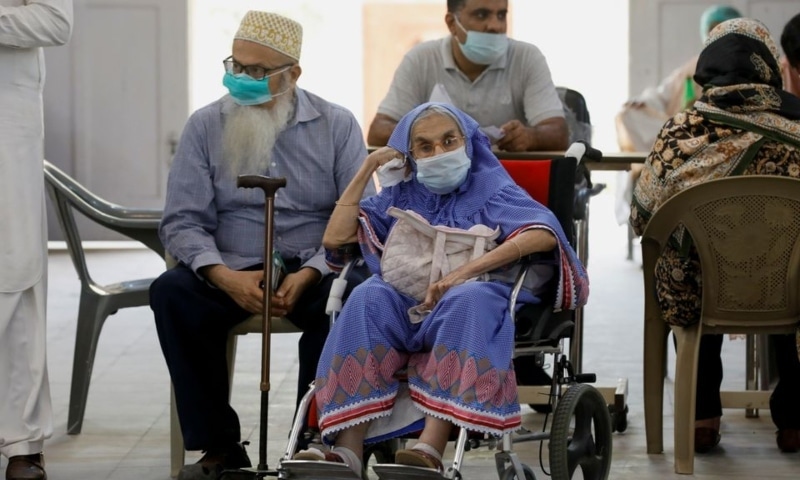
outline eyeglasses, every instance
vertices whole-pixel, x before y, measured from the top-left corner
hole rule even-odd
[[[437,146],[441,147],[446,153],[460,148],[463,144],[464,136],[458,136],[452,135],[446,137],[442,140],[437,142],[420,142],[413,144],[413,147],[408,151],[411,155],[412,159],[416,160],[428,158],[435,155]]]
[[[291,63],[272,68],[268,68],[258,65],[243,65],[235,61],[231,55],[229,57],[222,61],[226,72],[233,74],[245,73],[246,74],[255,80],[261,80],[276,73],[281,70],[294,65]]]

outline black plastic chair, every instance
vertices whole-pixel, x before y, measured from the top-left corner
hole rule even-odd
[[[131,209],[110,203],[98,197],[57,167],[45,160],[44,171],[46,187],[54,207],[72,260],[81,283],[81,288],[67,428],[68,434],[77,434],[81,432],[92,371],[100,332],[107,317],[115,313],[121,308],[149,305],[149,287],[154,278],[137,279],[108,285],[97,284],[91,277],[86,261],[85,254],[74,212],[76,210],[94,222],[144,244],[163,258],[164,250],[158,236],[158,227],[163,211],[156,209]]]

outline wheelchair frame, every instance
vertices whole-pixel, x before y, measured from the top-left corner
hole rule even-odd
[[[555,367],[548,395],[554,418],[550,431],[546,430],[547,416],[543,432],[535,432],[526,430],[497,437],[471,438],[466,428],[460,428],[455,443],[455,453],[452,463],[442,472],[432,469],[387,463],[378,463],[372,468],[381,480],[419,479],[423,480],[463,479],[461,471],[466,451],[484,446],[498,450],[494,457],[499,480],[535,480],[536,476],[532,468],[522,462],[513,450],[513,443],[549,440],[551,474],[554,480],[569,480],[580,465],[586,479],[604,480],[608,477],[612,452],[612,420],[604,398],[598,390],[584,382],[595,382],[594,374],[576,373],[569,358],[562,353],[563,335],[541,341],[537,339],[520,339],[518,334],[515,344],[514,356],[536,355],[539,361],[547,354],[553,354]],[[313,384],[300,403],[287,446],[278,468],[278,477],[283,479],[354,480],[359,478],[347,465],[323,461],[292,460],[314,393]],[[346,266],[332,288],[328,307],[332,325],[341,307],[341,298],[349,271],[354,267],[352,262]],[[394,439],[365,447],[364,460],[365,468],[372,455],[381,461],[387,459],[404,439]],[[567,152],[564,159],[550,160],[568,163],[574,173],[584,153],[599,160],[600,152],[577,141]],[[574,243],[576,236],[585,238],[586,231],[576,233],[571,204],[561,212],[570,211],[569,217],[557,216]],[[513,321],[517,322],[516,301],[528,270],[523,268],[516,280],[509,303]],[[573,311],[551,312],[570,324],[575,334],[580,308]],[[525,260],[530,265],[536,256],[529,256]],[[575,184],[573,175],[570,186]]]

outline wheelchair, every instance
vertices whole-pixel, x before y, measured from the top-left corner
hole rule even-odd
[[[393,464],[394,454],[409,438],[403,437],[365,446],[363,460],[381,480],[417,479],[422,480],[469,478],[467,467],[464,472],[466,452],[483,447],[497,450],[494,457],[497,474],[500,480],[536,480],[534,469],[522,462],[512,446],[517,443],[549,441],[549,472],[554,480],[569,480],[580,467],[584,479],[603,480],[608,477],[612,456],[612,420],[605,399],[597,389],[587,383],[595,382],[595,375],[577,372],[563,350],[563,342],[574,334],[577,310],[554,310],[550,301],[514,309],[528,269],[523,268],[517,276],[509,303],[515,325],[514,357],[531,357],[537,365],[542,365],[547,355],[552,355],[554,368],[550,387],[523,387],[537,395],[546,394],[554,417],[551,426],[547,431],[547,415],[542,432],[524,429],[499,437],[470,432],[463,428],[456,429],[453,463],[446,463],[444,472],[421,467]],[[601,156],[599,152],[581,143],[574,143],[563,157],[550,160],[501,160],[512,178],[535,199],[552,210],[575,247],[575,227],[574,218],[576,173],[579,169],[579,160],[585,155]],[[290,438],[277,470],[280,479],[355,480],[360,478],[348,466],[339,463],[292,459],[305,419],[311,426],[315,423],[313,402],[314,392],[313,384],[302,400],[290,434]],[[354,267],[352,261],[342,272],[333,288],[329,308],[332,323],[341,307],[341,296],[349,270]],[[541,255],[535,254],[521,260],[530,264],[555,261],[550,254]]]

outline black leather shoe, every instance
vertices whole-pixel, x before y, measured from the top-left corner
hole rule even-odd
[[[779,429],[777,433],[776,441],[780,450],[785,453],[794,453],[800,451],[800,429]]]
[[[6,480],[46,480],[47,476],[44,467],[44,461],[43,454],[39,453],[37,454],[14,456],[10,457],[6,470],[5,476]]]
[[[223,449],[214,449],[206,451],[203,456],[197,463],[184,466],[179,473],[177,480],[217,480],[220,474],[224,470],[233,470],[252,466],[251,462],[244,448],[249,442],[237,443]]]
[[[721,439],[721,436],[718,430],[708,427],[695,427],[695,446],[694,448],[696,453],[707,453],[719,444]]]

